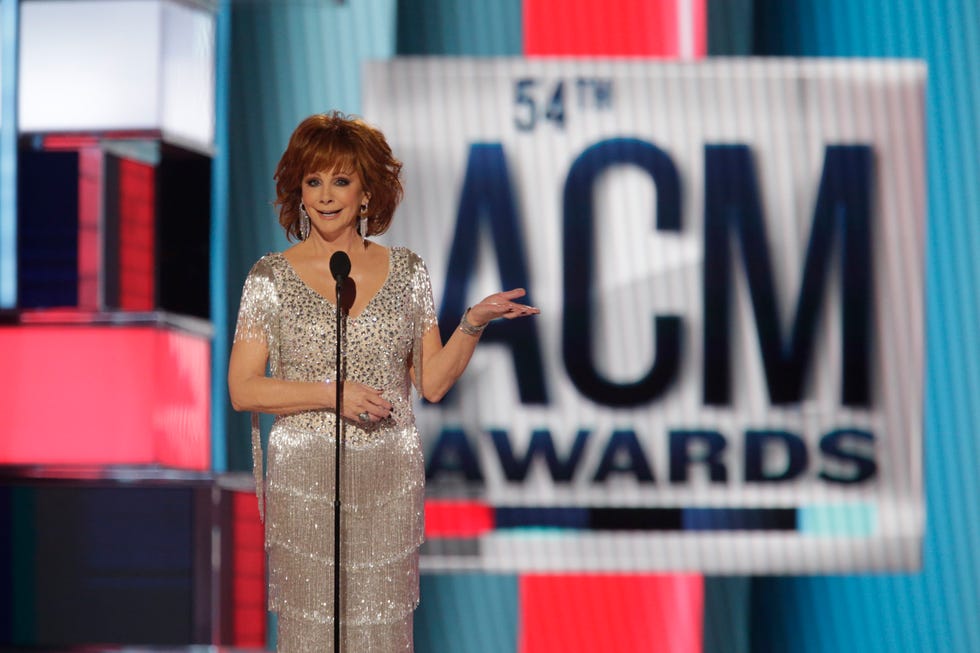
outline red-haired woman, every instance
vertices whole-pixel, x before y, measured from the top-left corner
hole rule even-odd
[[[296,128],[275,172],[280,224],[296,245],[258,260],[245,282],[227,378],[234,409],[275,414],[264,477],[257,427],[253,427],[253,451],[269,556],[269,608],[278,613],[278,647],[281,652],[329,651],[333,643],[333,615],[335,387],[335,282],[328,265],[334,252],[347,252],[352,266],[343,301],[346,309],[346,373],[341,411],[344,421],[341,491],[341,638],[344,651],[412,651],[412,613],[418,602],[418,548],[422,540],[424,470],[420,438],[414,424],[411,386],[429,401],[439,401],[462,374],[486,325],[492,320],[532,315],[539,310],[513,301],[524,295],[522,288],[491,295],[468,310],[450,339],[443,344],[437,326],[430,280],[423,261],[409,249],[383,246],[368,239],[387,230],[402,194],[400,167],[382,133],[360,120],[334,113],[310,116]]]

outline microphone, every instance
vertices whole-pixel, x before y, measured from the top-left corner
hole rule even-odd
[[[338,285],[341,285],[349,274],[351,269],[351,262],[348,254],[342,251],[336,251],[331,257],[329,263],[330,270]]]

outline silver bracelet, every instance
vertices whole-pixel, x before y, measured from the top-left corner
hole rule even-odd
[[[488,323],[478,326],[474,325],[467,320],[467,316],[470,308],[467,308],[462,317],[458,328],[465,334],[472,336],[479,336],[486,327]]]

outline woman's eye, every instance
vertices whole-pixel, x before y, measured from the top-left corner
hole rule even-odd
[[[319,186],[319,180],[315,178],[311,178],[306,181],[306,185],[313,187]]]
[[[345,178],[338,178],[335,180],[335,184],[341,186],[346,186],[350,183],[349,179]]]

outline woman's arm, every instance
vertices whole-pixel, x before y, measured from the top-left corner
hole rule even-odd
[[[520,288],[491,295],[469,309],[464,317],[470,328],[468,333],[460,328],[456,329],[446,343],[442,343],[438,327],[434,326],[425,333],[422,340],[422,394],[428,401],[437,402],[442,399],[466,369],[485,326],[492,320],[500,318],[511,319],[540,313],[539,309],[511,301],[526,295],[526,290]]]
[[[228,384],[231,403],[235,410],[279,414],[292,413],[307,410],[330,408],[334,406],[335,391],[332,384],[322,383],[307,383],[270,378],[265,375],[268,353],[266,346],[259,341],[241,340],[233,344],[229,359]]]
[[[265,375],[268,353],[266,346],[259,341],[239,340],[234,343],[230,355],[228,375],[228,385],[231,402],[235,410],[279,414],[295,413],[306,410],[333,409],[336,404],[336,387],[334,382],[304,382],[270,378]],[[367,412],[372,421],[388,417],[392,406],[377,390],[359,383],[348,381],[344,387],[344,399],[343,416],[351,420],[358,420],[358,414]]]

